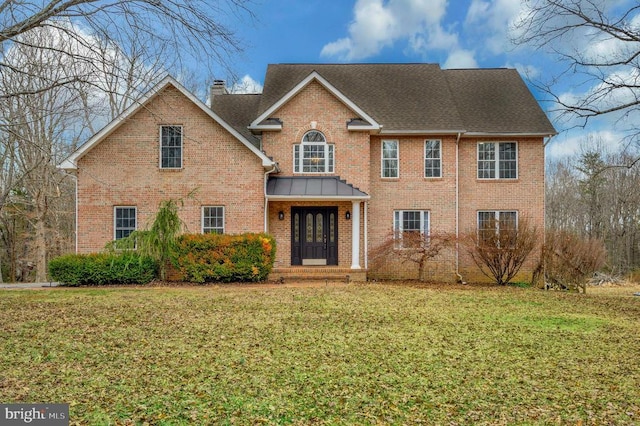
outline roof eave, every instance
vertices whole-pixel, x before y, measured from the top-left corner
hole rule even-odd
[[[314,80],[319,82],[321,85],[335,96],[345,105],[361,117],[361,118],[375,126],[381,127],[378,123],[363,110],[318,73],[317,71],[312,71],[308,76],[301,81],[293,88],[272,105],[250,124],[249,128],[260,128],[260,123],[272,116],[276,111]]]
[[[232,135],[261,159],[264,167],[272,166],[276,163],[269,158],[236,130],[208,107],[171,76],[167,75],[163,80],[150,90],[92,137],[84,144],[80,147],[59,166],[64,169],[63,164],[72,165],[72,169],[76,169],[78,161],[96,145],[106,138],[114,131],[127,119],[133,115],[155,96],[171,84],[174,87]]]
[[[461,135],[464,137],[526,137],[549,137],[557,135],[557,132],[465,132]]]
[[[437,130],[432,129],[428,130],[394,130],[382,129],[380,132],[381,135],[413,135],[422,134],[431,135],[450,134],[454,135],[461,134],[465,134],[466,131],[462,129],[456,130],[457,129]]]

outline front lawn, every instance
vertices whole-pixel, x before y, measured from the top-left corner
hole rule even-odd
[[[302,288],[246,286],[131,288],[90,288],[0,292],[0,402],[69,402],[72,424],[419,424],[640,424],[640,299],[629,292],[578,295],[517,288],[421,287],[372,284]]]

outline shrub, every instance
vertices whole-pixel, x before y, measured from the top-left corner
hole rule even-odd
[[[538,268],[538,271],[544,270],[545,286],[553,288],[586,292],[586,285],[588,278],[604,265],[606,258],[606,250],[604,244],[601,240],[583,238],[577,235],[564,231],[552,231],[546,233],[541,259],[541,264]]]
[[[178,237],[174,250],[173,262],[182,274],[185,280],[198,283],[211,282],[253,282],[265,280],[271,271],[275,257],[275,241],[270,235],[248,233],[239,235],[199,234],[186,234]]]
[[[510,223],[498,221],[488,224],[487,228],[482,232],[468,234],[460,240],[463,247],[483,274],[494,281],[499,285],[506,285],[515,277],[531,252],[536,247],[538,236],[536,228],[532,226],[527,218],[523,217],[518,222],[516,227],[510,227]]]
[[[157,263],[148,256],[141,256],[134,252],[116,253],[71,254],[52,259],[49,263],[49,273],[52,280],[58,281],[65,285],[73,286],[86,285],[131,284],[146,284],[155,278],[157,270]]]

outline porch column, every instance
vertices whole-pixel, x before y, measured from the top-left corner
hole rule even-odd
[[[359,263],[360,243],[360,201],[352,201],[352,212],[351,216],[352,226],[352,262],[351,269],[362,269]]]

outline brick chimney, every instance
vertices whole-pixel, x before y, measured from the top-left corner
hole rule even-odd
[[[221,95],[228,94],[228,92],[226,88],[226,82],[223,80],[214,80],[212,87],[211,85],[210,96],[210,101],[211,105],[213,105],[214,97],[217,96]]]

